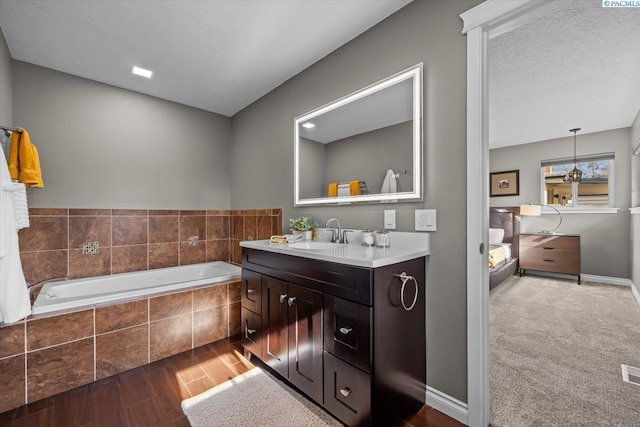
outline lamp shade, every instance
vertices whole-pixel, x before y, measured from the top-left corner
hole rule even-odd
[[[525,216],[540,216],[541,214],[541,206],[539,205],[535,205],[530,204],[526,205],[521,205],[520,208],[520,215]]]

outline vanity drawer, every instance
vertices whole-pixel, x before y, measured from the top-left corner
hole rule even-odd
[[[372,352],[371,347],[372,325],[372,308],[336,297],[324,295],[324,316],[325,320],[324,333],[324,349],[367,372],[371,372],[372,363],[371,358]]]
[[[242,299],[241,306],[249,310],[261,316],[261,301],[262,289],[261,276],[260,274],[249,270],[243,269],[242,272],[241,286],[242,290]]]
[[[262,330],[261,325],[262,321],[261,317],[243,307],[241,309],[241,316],[242,342],[245,352],[249,352],[262,359],[261,341],[262,335]]]
[[[325,351],[323,355],[324,365],[324,406],[332,413],[349,426],[366,426],[371,425],[371,375],[364,372],[354,367]]]

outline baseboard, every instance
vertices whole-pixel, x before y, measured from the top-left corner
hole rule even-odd
[[[468,408],[467,404],[456,399],[431,387],[427,386],[426,399],[426,404],[431,407],[468,426]]]
[[[613,285],[629,287],[633,285],[630,279],[605,276],[603,276],[586,274],[582,274],[580,278],[584,281]]]
[[[640,304],[640,293],[636,287],[632,282],[630,286],[633,295],[639,306]]]

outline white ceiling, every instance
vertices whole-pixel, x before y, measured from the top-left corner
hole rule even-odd
[[[7,41],[12,58],[127,89],[192,106],[227,116],[231,116],[339,47],[406,5],[412,0],[351,0],[329,1],[324,0],[162,1],[64,1],[0,0],[0,25]],[[130,71],[133,64],[153,70],[154,74],[150,80],[132,75]]]
[[[640,8],[603,8],[601,0],[565,0],[557,9],[518,29],[489,40],[489,81],[490,147],[494,148],[571,136],[569,129],[577,127],[582,128],[581,134],[631,126],[640,106]]]

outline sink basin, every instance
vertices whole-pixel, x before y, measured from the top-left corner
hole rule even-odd
[[[306,241],[302,242],[298,242],[287,245],[291,248],[306,250],[329,250],[338,249],[346,246],[346,244],[339,243],[335,243],[319,241]]]

